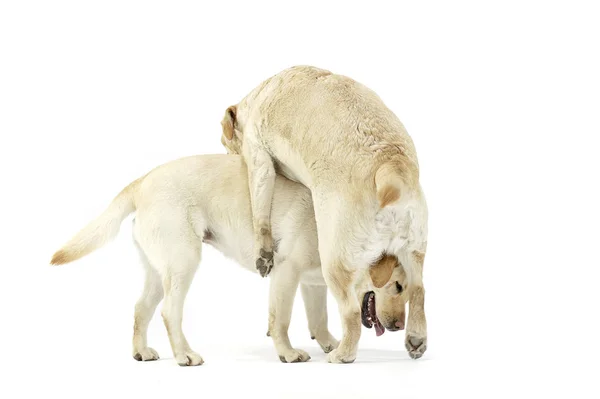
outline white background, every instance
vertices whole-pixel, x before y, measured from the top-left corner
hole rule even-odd
[[[600,100],[599,15],[592,2],[369,2],[261,2],[3,1],[0,6],[1,260],[0,397],[191,397],[218,398],[232,393],[253,397],[476,397],[599,397],[599,276],[598,145]],[[149,344],[160,352],[162,361],[139,364],[131,358],[132,308],[142,285],[142,272],[130,236],[130,219],[124,221],[120,236],[107,247],[72,265],[49,267],[50,255],[106,206],[124,185],[161,163],[192,154],[225,152],[220,143],[220,121],[225,109],[271,75],[296,64],[310,64],[355,78],[376,91],[403,122],[416,143],[430,214],[430,232],[425,271],[430,348],[418,362],[409,359],[403,347],[404,333],[388,333],[379,338],[364,328],[357,360],[353,365],[331,365],[309,337],[300,297],[295,306],[291,329],[292,344],[309,351],[313,359],[307,364],[280,364],[267,333],[267,281],[244,271],[208,247],[186,303],[184,329],[193,348],[205,358],[204,366],[184,369],[175,364],[159,314],[150,325]],[[341,330],[335,303],[330,299],[330,327],[339,339]]]

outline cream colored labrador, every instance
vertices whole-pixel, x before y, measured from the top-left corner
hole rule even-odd
[[[355,361],[360,332],[360,304],[355,291],[356,279],[369,269],[374,286],[381,288],[396,286],[392,277],[396,266],[403,267],[408,279],[409,314],[405,343],[411,357],[418,358],[426,351],[427,337],[422,272],[427,240],[427,206],[419,180],[419,167],[413,142],[400,121],[373,91],[352,79],[310,66],[300,66],[287,69],[263,82],[237,104],[228,108],[222,121],[223,133],[221,140],[230,153],[242,153],[248,166],[254,231],[256,266],[263,276],[269,273],[273,264],[272,256],[271,209],[276,172],[303,184],[311,190],[316,219],[319,250],[324,277],[338,303],[343,325],[343,336],[339,347],[328,355],[329,362],[346,363]]]
[[[175,359],[182,366],[200,365],[204,361],[190,346],[182,330],[182,316],[185,297],[201,258],[202,242],[208,243],[247,269],[254,271],[253,231],[246,166],[241,156],[230,155],[203,155],[183,158],[160,166],[133,182],[119,193],[104,213],[87,225],[53,256],[51,264],[58,265],[74,261],[92,252],[116,236],[125,217],[135,211],[133,235],[146,271],[146,279],[143,291],[135,307],[133,346],[133,358],[142,361],[158,359],[158,353],[147,345],[147,328],[158,304],[164,298],[162,313]],[[338,347],[338,341],[329,333],[326,304],[327,288],[320,268],[314,212],[309,189],[283,177],[277,177],[275,181],[272,215],[274,239],[278,246],[274,256],[279,266],[270,276],[269,331],[280,359],[284,362],[304,362],[310,358],[306,352],[292,347],[288,337],[288,330],[294,298],[300,283],[310,334],[326,353]],[[404,320],[404,303],[406,299],[403,289],[406,277],[398,267],[394,277],[399,285],[386,288],[372,288],[368,274],[356,280],[356,293],[363,302],[363,318],[367,326],[374,323],[379,335],[383,329],[382,325],[398,329],[397,320]]]

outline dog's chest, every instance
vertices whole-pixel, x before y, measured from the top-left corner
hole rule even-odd
[[[380,242],[388,251],[391,247],[401,249],[408,243],[409,238],[410,220],[410,213],[406,211],[401,211],[391,208],[393,209],[385,209],[381,211],[376,215],[374,229],[374,236],[377,242]]]
[[[423,241],[426,240],[426,226],[424,226],[420,218],[415,216],[415,210],[408,207],[386,207],[378,212],[375,216],[375,221],[370,228],[362,232],[362,240],[365,244],[361,246],[357,252],[351,256],[355,259],[359,259],[359,262],[365,265],[370,264],[383,253],[395,254],[397,255],[423,247]]]

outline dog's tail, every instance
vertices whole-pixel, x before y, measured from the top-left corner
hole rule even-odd
[[[50,263],[53,265],[61,265],[74,261],[87,255],[103,246],[117,235],[123,220],[136,209],[134,200],[134,196],[137,189],[143,178],[139,178],[127,186],[116,196],[108,207],[103,213],[81,230],[68,242],[59,250],[53,256]]]

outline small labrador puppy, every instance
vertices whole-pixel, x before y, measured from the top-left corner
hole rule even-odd
[[[51,264],[58,265],[72,262],[89,254],[116,236],[125,217],[136,211],[133,230],[134,239],[146,272],[144,289],[135,307],[133,344],[133,358],[143,361],[158,359],[158,353],[147,345],[147,328],[158,304],[164,298],[162,314],[175,359],[180,366],[202,365],[203,358],[191,348],[182,330],[182,319],[184,300],[201,258],[202,242],[209,244],[247,269],[255,272],[252,217],[248,186],[246,165],[241,156],[223,154],[186,157],[157,167],[122,190],[103,213],[79,232],[52,257]],[[275,179],[272,215],[274,238],[277,250],[274,256],[279,266],[271,273],[268,326],[268,333],[272,338],[281,362],[303,362],[311,358],[305,351],[293,348],[287,335],[294,298],[300,284],[311,336],[327,354],[339,345],[328,329],[326,302],[327,289],[320,267],[314,212],[309,189],[282,176]],[[355,280],[354,292],[363,303],[363,321],[367,327],[374,325],[379,336],[385,327],[395,330],[403,328],[406,276],[402,267],[396,267],[395,259],[384,259],[392,263],[394,284],[390,287],[372,287],[368,274],[362,273]]]
[[[360,332],[360,305],[355,290],[357,277],[368,269],[375,288],[395,287],[393,276],[396,266],[401,264],[408,279],[409,313],[405,345],[411,357],[420,358],[427,348],[427,337],[422,272],[427,243],[428,210],[419,179],[419,167],[414,144],[401,122],[373,91],[350,78],[311,66],[297,66],[285,70],[263,82],[237,104],[227,108],[222,123],[223,130],[222,141],[230,153],[242,154],[247,164],[255,242],[254,255],[257,268],[263,276],[268,274],[273,266],[271,212],[276,172],[302,184],[310,189],[315,211],[319,250],[324,277],[338,303],[343,324],[343,336],[339,347],[328,355],[328,361],[336,363],[347,363],[355,361]]]

